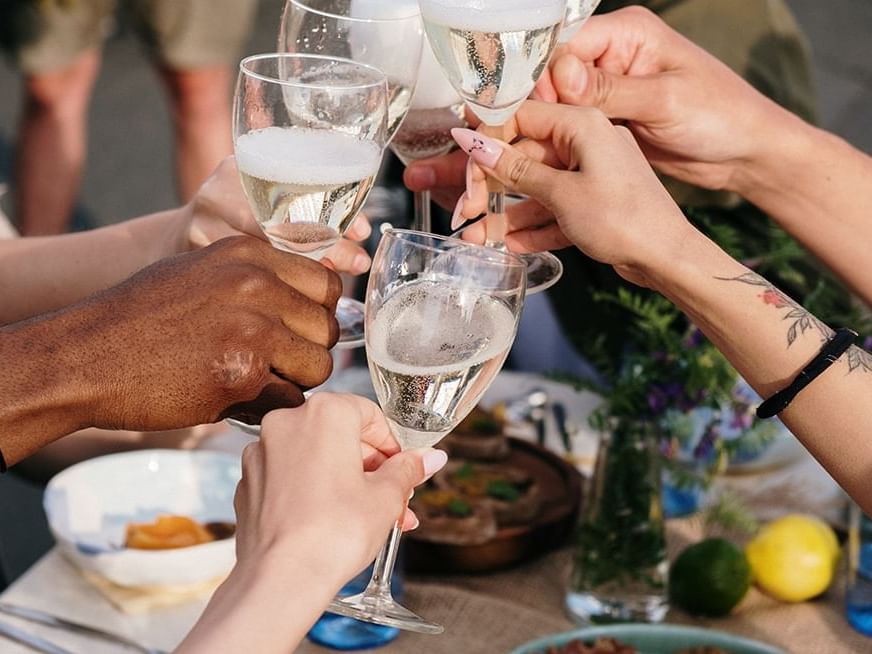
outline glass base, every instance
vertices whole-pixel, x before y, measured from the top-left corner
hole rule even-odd
[[[379,647],[388,644],[397,638],[400,632],[397,628],[363,622],[339,615],[324,614],[311,629],[307,636],[309,640],[319,645],[333,649],[345,651],[368,649]]]
[[[642,595],[622,598],[616,597],[601,597],[589,592],[570,592],[566,594],[565,607],[570,618],[577,623],[583,625],[634,622],[659,623],[664,620],[669,608],[665,595]]]
[[[326,610],[328,612],[376,624],[424,634],[441,634],[444,630],[443,626],[426,620],[397,603],[390,597],[371,596],[361,593],[350,597],[334,599]]]
[[[563,264],[556,256],[548,252],[543,252],[534,254],[520,255],[527,264],[527,295],[544,291],[551,287],[559,281],[563,273]]]
[[[339,324],[340,336],[335,348],[350,349],[361,347],[365,344],[364,331],[365,305],[361,302],[342,296],[337,303],[336,317]]]

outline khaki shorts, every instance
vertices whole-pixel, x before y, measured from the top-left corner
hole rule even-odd
[[[159,63],[174,69],[189,69],[235,63],[249,35],[257,6],[257,0],[120,0],[150,53]],[[0,11],[0,47],[10,55],[16,65],[26,72],[35,73],[63,68],[84,52],[100,47],[112,28],[118,3],[114,0],[7,0]]]

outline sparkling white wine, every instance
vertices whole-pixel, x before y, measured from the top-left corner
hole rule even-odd
[[[391,143],[391,148],[401,161],[407,165],[413,161],[446,154],[453,148],[455,143],[450,132],[452,128],[465,126],[462,104],[448,107],[433,109],[411,109],[401,127]]]
[[[448,153],[455,144],[450,132],[452,128],[465,126],[462,100],[447,78],[432,52],[429,43],[424,43],[417,83],[410,110],[405,120],[391,142],[391,148],[404,164],[421,159],[438,156]]]
[[[389,79],[388,84],[388,141],[394,136],[406,117],[409,110],[412,99],[412,90],[409,85]]]
[[[377,174],[381,158],[379,145],[342,132],[301,128],[285,128],[273,126],[252,131],[238,137],[236,143],[236,160],[242,183],[258,222],[269,240],[280,249],[317,258],[338,240],[362,206]]]
[[[555,47],[566,10],[566,0],[421,0],[422,13],[428,38],[435,54],[452,84],[471,108],[487,125],[500,125],[507,121],[533,89]]]
[[[384,302],[367,331],[367,354],[373,382],[381,405],[396,437],[404,449],[432,446],[458,424],[476,404],[502,366],[515,335],[515,322],[513,312],[499,300],[485,293],[452,286],[445,280],[412,282],[398,289]]]

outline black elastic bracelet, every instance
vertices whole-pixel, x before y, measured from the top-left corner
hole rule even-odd
[[[796,396],[803,389],[834,363],[855,341],[859,334],[847,328],[841,328],[836,330],[835,334],[821,349],[815,357],[796,377],[791,384],[760,404],[756,411],[757,418],[765,419],[773,417],[786,409]]]

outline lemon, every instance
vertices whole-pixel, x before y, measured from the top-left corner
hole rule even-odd
[[[669,577],[670,602],[690,613],[714,617],[727,615],[743,598],[751,585],[752,573],[744,552],[731,542],[720,538],[711,538],[690,546],[681,553],[672,566]]]
[[[746,547],[746,554],[754,575],[755,581],[759,588],[774,598],[787,602],[800,602],[817,596],[825,591],[832,581],[839,558],[839,545],[833,530],[824,522],[812,516],[792,513],[766,525]]]

